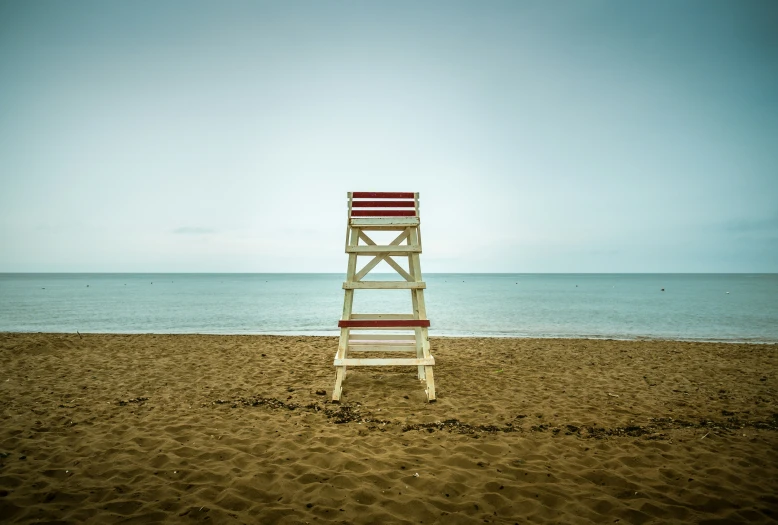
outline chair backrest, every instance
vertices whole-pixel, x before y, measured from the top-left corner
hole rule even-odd
[[[419,217],[418,193],[408,192],[348,192],[349,217]]]

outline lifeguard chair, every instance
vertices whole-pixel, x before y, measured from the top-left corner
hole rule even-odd
[[[433,373],[434,359],[430,353],[428,334],[430,322],[427,318],[424,297],[425,284],[422,280],[419,257],[422,250],[419,209],[419,194],[408,192],[347,192],[348,206],[345,252],[349,255],[346,280],[343,284],[345,293],[342,317],[338,324],[340,331],[339,347],[335,356],[336,380],[331,400],[339,402],[342,392],[342,385],[348,366],[416,366],[419,380],[426,381],[427,400],[431,402],[436,400]],[[410,290],[412,313],[352,313],[355,290],[375,290],[379,289]],[[400,281],[366,281],[362,279],[382,261],[386,261],[404,280]],[[365,232],[394,231],[401,232],[387,245],[378,245]],[[354,352],[386,353],[405,352],[414,353],[415,357],[362,358],[350,356]],[[357,271],[358,257],[373,257],[361,270]],[[408,257],[408,271],[396,261],[394,257]],[[381,331],[409,332],[413,334],[380,333]]]

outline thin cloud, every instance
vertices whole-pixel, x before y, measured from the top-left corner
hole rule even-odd
[[[771,217],[756,219],[736,219],[728,221],[723,224],[723,228],[727,231],[738,233],[761,233],[765,232],[770,233],[778,233],[778,213]]]

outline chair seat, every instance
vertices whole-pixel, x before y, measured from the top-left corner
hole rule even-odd
[[[412,227],[419,226],[420,222],[419,217],[351,217],[349,222],[351,226],[358,227],[374,228],[389,227]]]

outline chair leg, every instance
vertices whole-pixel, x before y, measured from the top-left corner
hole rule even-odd
[[[416,346],[416,357],[419,359],[423,358],[424,356],[423,332],[421,328],[415,328]],[[418,366],[417,375],[418,379],[421,381],[425,380],[426,377],[425,372],[425,368],[422,364]]]
[[[436,397],[435,388],[433,374],[433,366],[425,366],[427,388],[426,390],[427,398],[428,402],[436,402]]]
[[[342,384],[345,374],[345,367],[337,367],[336,376],[336,381],[333,389],[332,400],[334,402],[339,402],[341,397],[342,391]]]

